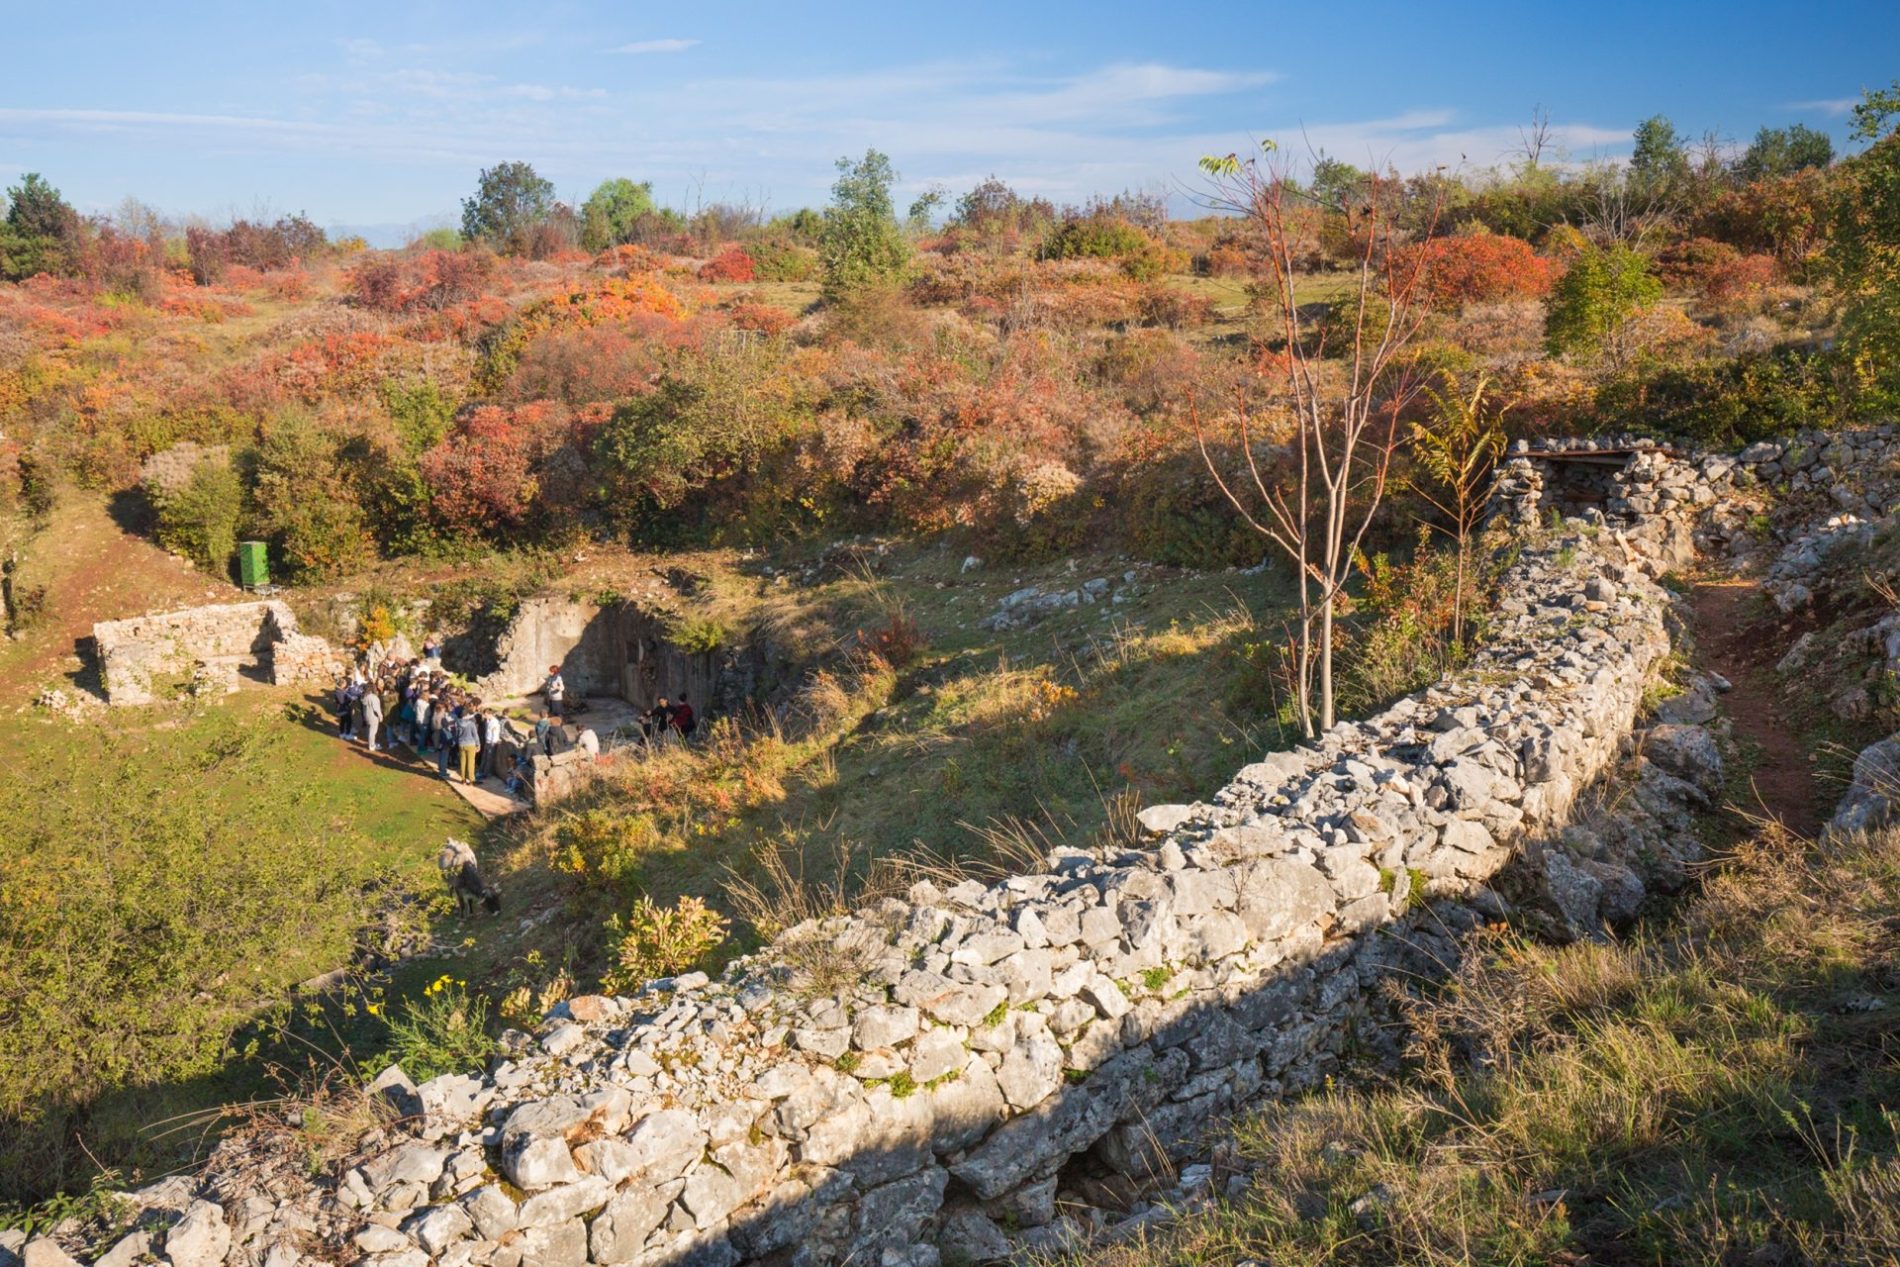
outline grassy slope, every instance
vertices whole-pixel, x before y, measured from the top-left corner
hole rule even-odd
[[[367,910],[358,886],[379,874],[432,893],[432,856],[445,833],[473,834],[481,824],[445,786],[340,745],[304,693],[255,687],[205,706],[109,710],[76,723],[29,706],[41,689],[86,685],[75,643],[99,620],[241,596],[117,528],[97,504],[72,497],[37,532],[19,535],[22,583],[47,587],[48,613],[18,640],[0,643],[0,704],[9,712],[7,832],[0,835],[0,902],[10,926],[0,941],[0,1002],[15,1018],[0,1100],[10,1114],[45,1108],[43,1075],[57,1062],[131,1085],[122,1092],[86,1099],[81,1120],[85,1144],[111,1163],[162,1161],[166,1153],[136,1143],[140,1125],[257,1093],[261,1068],[255,1061],[216,1070],[219,1045],[187,1054],[170,1045],[172,1034],[220,1034],[297,981],[349,961]],[[176,904],[215,894],[243,904],[252,924],[206,912],[202,945],[173,937],[114,967],[113,929],[153,928]],[[36,1187],[58,1175],[26,1173],[56,1164],[0,1151],[1,1199],[18,1183]],[[146,1054],[118,1071],[82,1051],[87,1034],[115,1035],[111,1043]],[[168,963],[200,984],[176,1000],[135,974]],[[63,979],[31,952],[60,943],[74,956]],[[250,851],[291,855],[283,868],[258,874],[247,864]],[[18,1017],[44,1014],[51,1029],[21,1030]],[[7,1129],[8,1145],[27,1145],[32,1131]]]
[[[753,563],[744,571],[695,556],[714,575],[700,599],[724,621],[814,656],[828,650],[842,688],[830,721],[814,730],[796,709],[782,733],[750,728],[656,760],[622,763],[594,789],[548,813],[507,824],[491,835],[511,913],[531,921],[561,911],[513,938],[471,928],[472,942],[441,961],[414,965],[419,980],[452,969],[498,999],[517,989],[588,989],[609,962],[602,923],[644,895],[666,905],[689,894],[742,917],[729,892],[733,872],[763,882],[762,854],[782,858],[816,884],[835,882],[841,858],[850,859],[846,889],[862,884],[876,857],[980,865],[1022,834],[1080,840],[1104,829],[1117,794],[1132,786],[1145,803],[1208,795],[1238,766],[1286,740],[1253,699],[1234,696],[1235,668],[1249,645],[1277,631],[1280,597],[1273,576],[1195,575],[1143,568],[1127,602],[1083,606],[1006,633],[978,628],[1002,596],[1026,585],[1074,587],[1093,576],[1122,577],[1126,563],[1082,557],[1072,573],[1064,564],[961,572],[961,558],[933,548],[894,546],[879,558],[875,576],[848,573],[809,585],[777,584]],[[903,671],[858,683],[835,653],[900,608],[923,630],[927,645]],[[592,809],[625,828],[630,842],[617,878],[563,871],[565,827]],[[748,945],[757,931],[737,918],[732,950]]]

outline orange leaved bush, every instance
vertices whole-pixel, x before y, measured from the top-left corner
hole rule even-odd
[[[1553,265],[1522,239],[1486,232],[1434,238],[1405,247],[1401,253],[1406,271],[1422,256],[1424,286],[1432,306],[1452,311],[1466,304],[1541,298],[1549,292],[1554,278]]]

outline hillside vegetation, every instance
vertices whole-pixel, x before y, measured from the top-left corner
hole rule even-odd
[[[1694,155],[1663,118],[1645,122],[1633,161],[1412,176],[1326,161],[1264,179],[1277,212],[1171,218],[1164,197],[1129,191],[1062,208],[988,179],[943,209],[898,217],[887,156],[842,160],[830,205],[773,218],[718,204],[686,217],[622,178],[571,208],[524,162],[481,171],[463,225],[389,252],[328,238],[304,217],[175,226],[141,205],[84,218],[36,175],[9,190],[0,242],[0,544],[8,558],[0,704],[22,711],[0,807],[0,1201],[83,1188],[101,1166],[142,1178],[201,1153],[225,1101],[269,1096],[279,1075],[356,1079],[388,1056],[453,1068],[570,995],[717,963],[803,916],[848,906],[923,873],[990,873],[1051,844],[1130,840],[1138,803],[1206,796],[1242,763],[1310,732],[1311,631],[1338,618],[1338,705],[1354,714],[1431,681],[1481,641],[1497,544],[1474,533],[1495,455],[1521,436],[1634,429],[1716,446],[1891,415],[1900,398],[1900,88],[1866,96],[1853,156],[1806,129],[1765,129],[1742,155]],[[1837,1121],[1891,1147],[1877,1078],[1846,1107],[1817,1104],[1816,949],[1770,954],[1771,921],[1732,877],[1683,926],[1632,948],[1516,949],[1470,965],[1444,1001],[1417,1005],[1422,1077],[1404,1088],[1295,1107],[1273,1120],[1282,1195],[1183,1236],[1168,1253],[1244,1240],[1266,1257],[1436,1254],[1454,1201],[1493,1257],[1689,1243],[1693,1223],[1631,1214],[1671,1164],[1694,1177],[1746,1162],[1742,1189],[1815,1214],[1733,1214],[1848,1246],[1845,1217],[1892,1176],[1852,1166]],[[316,694],[286,690],[104,713],[83,651],[92,621],[230,596],[235,543],[257,538],[313,628],[490,631],[530,592],[610,597],[654,576],[690,578],[679,613],[695,645],[775,644],[794,676],[687,747],[619,765],[560,809],[483,826],[417,763],[337,745]],[[1274,550],[1271,507],[1311,523],[1303,390],[1326,427],[1356,401],[1374,437],[1337,498],[1364,533],[1337,532],[1321,581]],[[451,918],[428,861],[448,833],[469,834],[508,897],[500,922]],[[1879,886],[1880,844],[1808,863],[1823,890]],[[1868,910],[1802,911],[1863,972]],[[1735,873],[1766,894],[1799,879],[1758,850]],[[339,990],[290,1006],[287,986],[338,966],[355,969]],[[1398,327],[1388,359],[1361,375],[1365,331]],[[1530,992],[1473,1038],[1473,1003]],[[1331,1212],[1384,1182],[1379,1217]],[[1695,967],[1698,954],[1762,978],[1743,985]],[[1790,1169],[1823,1125],[1826,1168]],[[1300,1152],[1327,1130],[1358,1151]],[[1554,997],[1526,981],[1604,981]],[[1575,1192],[1515,1206],[1501,1192]]]

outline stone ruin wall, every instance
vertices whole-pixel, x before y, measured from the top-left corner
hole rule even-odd
[[[392,1070],[378,1083],[408,1116],[316,1182],[293,1159],[220,1152],[202,1178],[169,1180],[139,1195],[149,1220],[99,1261],[122,1264],[149,1252],[178,1267],[356,1261],[393,1267],[575,1264],[878,1263],[882,1267],[985,1260],[1061,1242],[1055,1190],[1078,1167],[1145,1177],[1246,1103],[1307,1088],[1325,1077],[1384,982],[1415,967],[1422,922],[1463,907],[1502,909],[1491,885],[1514,859],[1537,860],[1580,798],[1627,749],[1651,673],[1669,650],[1667,594],[1655,581],[1693,522],[1710,523],[1715,467],[1663,462],[1620,506],[1533,538],[1506,574],[1492,638],[1467,669],[1363,721],[1342,723],[1310,745],[1246,766],[1210,802],[1143,810],[1152,846],[1118,852],[1058,851],[1043,872],[940,889],[928,881],[859,914],[796,928],[722,974],[654,982],[634,998],[580,997],[559,1006],[534,1033],[505,1035],[506,1056],[481,1076],[447,1075],[414,1088]],[[1522,452],[1510,460],[1500,509],[1534,520],[1537,464]],[[808,965],[844,959],[854,983],[834,992],[812,987]],[[1421,910],[1418,894],[1454,903]]]
[[[1059,1171],[1078,1162],[1141,1175],[1248,1101],[1309,1086],[1333,1068],[1351,1021],[1406,956],[1414,893],[1476,896],[1519,847],[1561,826],[1579,792],[1611,764],[1634,724],[1649,671],[1667,651],[1666,596],[1616,533],[1566,535],[1530,549],[1509,572],[1495,637],[1468,670],[1365,721],[1340,725],[1313,745],[1247,766],[1207,804],[1149,808],[1155,847],[1115,854],[1057,853],[1046,872],[940,890],[926,882],[870,911],[793,932],[714,982],[699,976],[655,983],[638,997],[572,999],[484,1076],[438,1078],[413,1091],[411,1126],[321,1184],[288,1167],[240,1200],[237,1172],[167,1194],[183,1221],[143,1242],[171,1259],[297,1267],[320,1240],[350,1259],[389,1265],[812,1262],[938,1263],[941,1243],[984,1257],[1012,1226],[1031,1244],[1049,1219]],[[811,954],[858,956],[857,983],[835,995],[800,988],[798,965]]]
[[[155,702],[157,691],[195,681],[214,683],[227,690],[236,690],[240,677],[248,672],[277,684],[328,680],[340,664],[340,656],[327,641],[299,632],[293,611],[280,600],[206,606],[95,624],[93,634],[103,687],[111,705],[135,705]]]
[[[1686,565],[1697,551],[1730,553],[1746,544],[1748,514],[1737,495],[1759,487],[1772,487],[1794,498],[1814,498],[1836,511],[1826,528],[1856,527],[1891,511],[1900,499],[1894,468],[1900,461],[1900,427],[1885,425],[1835,432],[1803,431],[1786,440],[1758,442],[1736,453],[1690,451],[1673,454],[1653,440],[1627,436],[1516,441],[1502,464],[1493,505],[1506,522],[1526,527],[1556,513],[1614,527],[1639,539],[1644,548],[1670,568]],[[1584,462],[1553,456],[1627,453],[1635,452],[1626,462]]]

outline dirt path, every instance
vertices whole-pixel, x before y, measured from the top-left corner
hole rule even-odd
[[[1754,751],[1758,761],[1750,776],[1753,788],[1742,809],[1775,817],[1795,832],[1807,836],[1817,834],[1826,816],[1827,801],[1815,777],[1808,744],[1788,721],[1774,666],[1786,650],[1781,632],[1759,612],[1760,589],[1751,581],[1730,578],[1705,580],[1696,585],[1693,598],[1698,667],[1725,676],[1735,687],[1722,700],[1738,741]]]

